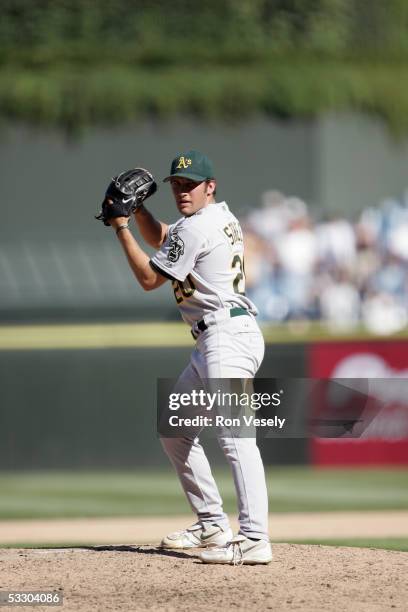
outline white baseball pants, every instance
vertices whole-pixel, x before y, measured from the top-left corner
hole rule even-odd
[[[208,379],[233,378],[253,378],[260,366],[264,355],[264,342],[262,334],[253,316],[243,315],[221,321],[210,326],[199,336],[189,364],[179,378],[173,391],[180,393],[194,389],[203,388],[203,380],[208,384]],[[264,469],[262,461],[255,437],[249,438],[238,438],[226,437],[219,435],[218,441],[231,467],[238,501],[240,533],[248,537],[269,540],[268,531],[268,501]],[[190,505],[200,522],[210,524],[215,523],[224,528],[229,528],[228,518],[223,510],[221,497],[206,456],[198,438],[160,438],[164,449],[175,468]]]

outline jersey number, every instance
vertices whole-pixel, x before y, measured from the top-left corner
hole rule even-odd
[[[173,281],[172,284],[177,304],[180,304],[184,299],[192,296],[196,288],[190,274],[189,274],[184,282],[176,280]]]
[[[244,262],[243,258],[239,255],[234,255],[231,266],[233,270],[239,270],[235,277],[233,281],[233,286],[234,292],[241,295],[245,295],[245,275]]]

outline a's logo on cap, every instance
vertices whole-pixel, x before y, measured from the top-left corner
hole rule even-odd
[[[179,158],[179,162],[176,168],[177,169],[186,169],[192,164],[192,160],[183,156],[182,156]]]

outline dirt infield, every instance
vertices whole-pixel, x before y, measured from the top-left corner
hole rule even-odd
[[[192,515],[168,517],[127,517],[105,518],[0,521],[0,545],[27,544],[119,544],[132,544],[159,543],[163,535],[169,532],[184,528],[194,522]],[[408,537],[408,511],[396,511],[293,513],[269,514],[269,533],[272,539],[283,540],[361,538],[375,538]],[[230,516],[232,528],[237,531],[238,525],[235,517]]]
[[[285,544],[275,544],[274,549],[274,560],[269,566],[215,566],[202,564],[197,557],[197,551],[181,552],[161,551],[155,546],[107,546],[41,550],[23,549],[0,550],[0,590],[61,590],[64,599],[63,611],[135,611],[152,610],[181,612],[194,611],[217,612],[221,609],[262,610],[342,611],[379,612],[386,610],[406,610],[408,594],[408,553],[379,550]],[[2,607],[6,611],[16,608]]]

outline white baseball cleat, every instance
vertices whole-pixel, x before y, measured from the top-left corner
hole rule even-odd
[[[230,528],[224,530],[217,524],[207,525],[200,523],[196,523],[187,529],[169,534],[161,541],[161,547],[168,549],[185,549],[197,547],[224,546],[232,539],[233,534]]]
[[[250,564],[250,565],[261,564],[266,564],[272,562],[272,548],[270,543],[264,540],[254,541],[244,536],[239,534],[229,541],[225,547],[220,547],[212,548],[199,554],[200,559],[205,563],[213,563],[237,565]]]

